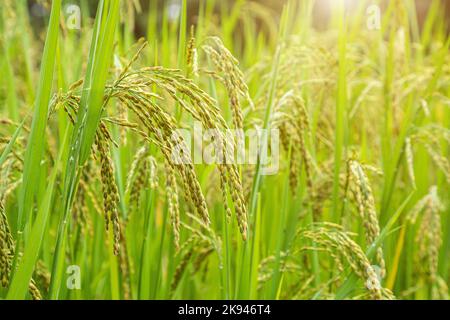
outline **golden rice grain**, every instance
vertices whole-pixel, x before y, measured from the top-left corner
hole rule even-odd
[[[328,224],[317,224],[311,228],[300,231],[300,237],[306,239],[313,241],[319,248],[323,248],[327,250],[337,252],[350,266],[355,273],[365,281],[365,287],[370,293],[373,299],[383,299],[384,295],[377,273],[364,253],[359,245],[352,240],[347,233],[342,230],[340,226]]]
[[[366,231],[366,238],[369,245],[373,243],[379,237],[380,233],[378,218],[375,206],[375,202],[369,180],[360,164],[354,160],[349,160],[349,166],[351,179],[355,192],[358,209]],[[377,250],[376,258],[380,268],[380,274],[382,278],[385,276],[385,265],[382,248],[380,246]]]
[[[423,212],[423,214],[415,240],[418,245],[416,260],[416,265],[420,276],[433,285],[433,299],[446,299],[448,296],[448,287],[445,282],[440,276],[438,272],[439,256],[439,251],[442,244],[441,218],[440,213],[445,208],[437,195],[437,187],[433,185],[427,195],[420,200],[418,202],[408,214],[407,219],[411,224],[415,224],[420,214]]]
[[[103,190],[103,199],[105,222],[106,231],[109,229],[109,225],[111,222],[113,226],[114,244],[114,254],[118,255],[120,251],[120,225],[118,211],[119,195],[115,179],[114,170],[110,154],[110,150],[108,144],[103,136],[97,135],[96,143],[101,166],[101,179]]]

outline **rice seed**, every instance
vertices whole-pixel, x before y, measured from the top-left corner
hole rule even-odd
[[[9,277],[11,272],[12,260],[14,256],[14,242],[10,230],[6,215],[5,208],[3,204],[3,200],[0,198],[0,277],[1,283],[3,287],[7,287],[9,284]]]
[[[429,144],[426,144],[425,147],[434,163],[440,168],[446,178],[448,184],[449,182],[450,184],[450,164],[449,160],[445,157],[436,152],[433,147]]]
[[[131,191],[132,184],[135,178],[138,173],[138,169],[143,161],[143,159],[147,156],[148,152],[148,148],[147,146],[143,146],[137,151],[134,157],[128,173],[125,192],[126,194],[130,194],[130,189]]]
[[[186,54],[186,59],[188,70],[188,75],[191,74],[195,77],[198,77],[199,68],[198,67],[198,55],[196,45],[196,41],[194,33],[194,26],[191,26],[190,34],[190,38],[188,42]]]
[[[411,142],[419,143],[424,146],[430,157],[436,165],[443,173],[448,183],[450,183],[450,162],[445,156],[441,155],[440,138],[448,142],[449,141],[450,133],[446,129],[436,126],[420,128],[416,133],[411,136]]]
[[[40,287],[44,290],[43,291],[48,293],[50,286],[51,279],[51,275],[50,272],[45,264],[43,260],[38,260],[36,266],[34,273],[34,278],[37,283],[39,283]]]
[[[418,245],[416,260],[416,265],[420,276],[425,278],[426,281],[434,285],[433,294],[433,299],[445,299],[448,295],[448,287],[439,275],[438,271],[439,257],[439,251],[442,244],[441,219],[440,212],[445,209],[437,194],[437,187],[433,185],[427,195],[420,200],[407,215],[407,219],[411,224],[415,224],[420,213],[424,212],[422,218],[415,240]]]
[[[11,273],[12,269],[12,265],[15,253],[15,245],[7,219],[5,208],[2,200],[0,197],[0,283],[2,287],[6,288],[9,286]],[[28,289],[30,294],[34,300],[41,300],[42,296],[33,279],[31,279],[29,285]]]
[[[240,97],[244,97],[249,103],[251,108],[253,109],[253,102],[250,96],[248,88],[245,82],[243,73],[239,68],[239,62],[224,45],[220,38],[216,37],[211,37],[206,40],[212,44],[202,46],[203,50],[214,65],[227,90],[229,97],[230,105],[233,115],[234,129],[242,129],[244,126],[244,122],[241,105],[240,104]]]
[[[281,141],[286,152],[290,152],[291,156],[290,163],[290,185],[292,194],[296,194],[302,163],[305,169],[307,186],[310,193],[314,192],[312,178],[312,169],[311,158],[306,146],[306,136],[309,132],[310,121],[306,108],[302,99],[294,94],[292,90],[284,94],[277,103],[271,121],[273,126],[279,128]]]
[[[154,157],[150,156],[148,160],[149,162],[149,174],[150,188],[153,189],[157,189],[159,182],[158,169],[158,165],[157,161]]]
[[[172,282],[170,287],[172,293],[176,290],[186,268],[194,252],[194,248],[192,246],[182,257],[180,262],[177,267],[174,274]]]
[[[202,121],[203,125],[208,128],[227,129],[227,125],[221,116],[214,101],[191,81],[183,76],[176,70],[166,69],[159,67],[143,68],[137,72],[131,72],[123,76],[122,83],[115,83],[110,87],[113,91],[110,96],[118,99],[127,105],[149,132],[160,149],[168,162],[173,162],[172,156],[175,152],[181,163],[174,166],[180,175],[185,192],[189,191],[186,197],[206,223],[209,223],[209,215],[204,196],[199,184],[193,165],[184,142],[181,138],[174,134],[176,130],[175,121],[172,116],[166,113],[154,100],[154,96],[150,97],[146,95],[144,91],[128,89],[135,86],[140,87],[144,85],[150,88],[155,85],[166,91],[173,99],[196,119]],[[223,166],[227,182],[233,202],[241,233],[245,240],[247,227],[246,222],[247,214],[239,172],[235,164]],[[223,143],[227,139],[222,136],[216,143]],[[176,92],[187,99],[185,100],[179,97]]]
[[[103,199],[105,222],[106,231],[109,229],[109,225],[111,222],[113,226],[114,242],[114,254],[119,256],[120,248],[120,225],[118,212],[119,194],[115,180],[114,169],[110,155],[110,151],[108,143],[105,140],[104,136],[97,135],[96,142],[99,157],[101,165],[101,179],[103,190]]]
[[[42,300],[42,296],[36,284],[32,278],[29,285],[29,292],[33,300]]]
[[[89,185],[91,178],[91,174],[93,174],[92,166],[89,161],[83,169],[82,174],[76,196],[76,200],[74,203],[73,212],[73,218],[76,223],[79,224],[83,232],[88,233],[92,233],[92,222],[90,218],[89,211],[87,204],[88,194],[87,186]]]
[[[316,224],[311,228],[299,231],[300,238],[308,239],[314,242],[319,247],[328,250],[338,252],[341,257],[347,262],[355,273],[365,281],[365,287],[370,293],[372,298],[378,300],[383,298],[383,291],[379,279],[375,270],[362,250],[360,246],[349,237],[348,233],[344,232],[339,225],[323,224]]]
[[[180,249],[180,219],[178,193],[176,178],[174,168],[170,164],[166,164],[167,179],[166,186],[166,190],[168,201],[168,208],[173,230],[175,247],[177,251]]]
[[[351,179],[355,192],[358,209],[366,231],[366,237],[368,244],[372,244],[378,237],[380,233],[378,218],[375,206],[375,202],[369,180],[361,166],[356,160],[349,160],[349,166]],[[385,265],[382,248],[380,246],[377,250],[376,257],[380,270],[380,274],[382,278],[385,276]]]
[[[126,240],[124,233],[124,226],[122,226],[120,240],[121,242],[119,258],[119,266],[121,271],[122,283],[123,295],[125,300],[131,300],[131,278],[130,278],[132,271],[129,258]]]

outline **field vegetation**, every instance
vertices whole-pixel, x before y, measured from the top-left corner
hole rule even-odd
[[[418,22],[415,1],[355,1],[351,9],[345,6],[350,1],[332,0],[329,19],[317,30],[312,13],[319,0],[286,1],[280,13],[261,2],[200,0],[194,14],[188,0],[171,2],[110,0],[49,1],[1,0],[0,15],[0,299],[449,299],[450,272],[450,41],[442,1],[432,0],[423,22]],[[279,162],[277,171],[267,176],[261,157],[254,163],[194,163],[186,141],[174,134],[178,129],[191,130],[196,122],[218,133],[211,141],[216,145],[239,144],[239,137],[227,137],[227,129],[278,131],[280,147],[265,150]],[[173,161],[173,152],[177,151],[182,163]],[[262,137],[262,145],[268,144],[274,137]]]

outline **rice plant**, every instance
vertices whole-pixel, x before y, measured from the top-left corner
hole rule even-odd
[[[279,6],[271,6],[271,1],[141,1],[107,0],[47,1],[3,0],[0,10],[0,150],[0,299],[228,299],[449,299],[450,269],[450,27],[444,1],[432,0],[425,10],[412,0],[372,1],[281,0]],[[329,18],[316,14],[325,8]]]

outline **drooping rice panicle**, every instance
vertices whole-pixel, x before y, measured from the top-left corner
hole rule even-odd
[[[352,183],[355,190],[356,198],[358,209],[366,231],[366,236],[368,244],[371,245],[377,239],[380,234],[380,228],[373,195],[369,180],[361,166],[356,160],[349,160],[349,166]],[[383,251],[381,247],[378,247],[376,256],[377,262],[380,268],[380,273],[382,279],[384,277],[386,272]]]
[[[359,245],[352,240],[339,226],[325,225],[324,226],[318,225],[300,232],[300,238],[308,239],[312,241],[317,245],[333,252],[337,252],[350,266],[355,273],[364,280],[365,286],[370,293],[373,299],[383,299],[383,292],[378,275]]]
[[[444,208],[442,203],[437,194],[437,187],[433,185],[427,195],[417,202],[417,203],[407,215],[407,220],[412,224],[416,224],[422,212],[422,215],[418,231],[415,240],[418,245],[416,260],[416,265],[420,276],[425,278],[427,282],[433,284],[432,291],[432,295],[433,299],[448,299],[448,286],[445,281],[440,276],[438,272],[439,256],[439,250],[443,242],[441,230],[441,217],[440,213]]]
[[[113,227],[114,243],[114,254],[119,256],[120,246],[120,233],[121,235],[118,209],[119,195],[115,179],[115,176],[108,143],[105,139],[104,136],[98,135],[96,143],[101,166],[101,177],[103,192],[103,201],[106,230],[109,230],[109,226],[111,223]]]
[[[203,50],[214,65],[219,75],[223,81],[229,95],[230,105],[233,115],[234,129],[240,129],[244,128],[244,120],[240,101],[240,97],[245,97],[253,109],[253,103],[247,86],[245,82],[243,73],[239,68],[239,62],[224,45],[220,38],[216,37],[207,38],[207,43],[212,43],[201,46]]]
[[[0,276],[1,286],[5,288],[9,287],[11,274],[15,252],[15,244],[11,232],[7,218],[5,208],[3,202],[3,200],[0,196]],[[32,278],[29,283],[28,288],[29,293],[34,300],[42,300],[42,296],[39,289],[37,288],[36,284]]]
[[[450,60],[446,8],[442,1],[383,1],[386,5],[352,5],[343,1],[326,9],[319,1],[245,1],[216,3],[204,1],[99,1],[96,13],[90,1],[66,4],[63,17],[58,17],[63,0],[3,1],[0,7],[0,269],[0,299],[238,299],[449,299],[448,218],[450,171],[450,115]]]

